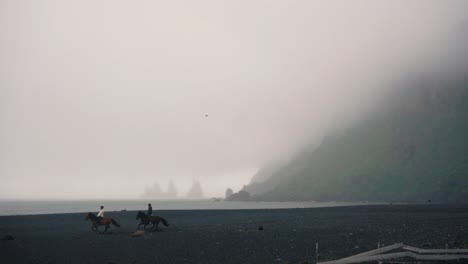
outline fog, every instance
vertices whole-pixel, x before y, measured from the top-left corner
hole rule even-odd
[[[349,123],[362,114],[373,109],[372,102],[384,94],[389,79],[425,60],[440,41],[468,18],[468,1],[431,0],[409,1],[217,1],[134,1],[102,0],[84,1],[44,0],[40,1],[2,0],[0,8],[0,199],[140,198],[155,182],[165,189],[172,178],[179,197],[184,197],[194,181],[199,181],[206,197],[223,196],[227,187],[239,190],[263,165],[287,159],[304,145],[319,141],[330,126]]]

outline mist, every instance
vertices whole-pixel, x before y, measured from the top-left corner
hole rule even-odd
[[[440,48],[441,40],[468,19],[468,1],[231,1],[26,1],[9,0],[0,2],[0,199],[46,199],[141,198],[147,188],[157,184],[165,189],[171,179],[175,184],[179,197],[184,197],[194,181],[199,182],[206,197],[223,196],[227,186],[239,191],[263,165],[287,159],[305,145],[319,141],[330,126],[351,123],[360,116],[375,109],[373,102],[384,95],[388,80],[409,68],[415,68],[432,56],[431,49]]]

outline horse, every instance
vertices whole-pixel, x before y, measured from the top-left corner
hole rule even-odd
[[[89,212],[87,215],[86,220],[90,220],[92,224],[91,226],[91,230],[95,232],[99,232],[101,233],[98,228],[100,226],[105,225],[105,229],[104,232],[107,232],[111,224],[120,228],[120,226],[115,220],[111,218],[103,217],[99,220],[98,221],[98,217],[93,213]]]
[[[158,226],[161,221],[165,226],[169,226],[169,223],[164,218],[157,216],[152,216],[150,217],[143,212],[141,211],[140,210],[137,214],[136,220],[139,220],[140,218],[140,224],[138,224],[138,230],[139,230],[141,225],[144,225],[143,229],[147,230],[149,230],[145,227],[151,223],[152,225],[153,226],[149,229],[152,230],[156,225],[156,230],[158,230]]]

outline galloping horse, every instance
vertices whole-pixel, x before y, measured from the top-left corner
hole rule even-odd
[[[100,219],[99,224],[98,221],[98,217],[93,213],[89,212],[87,215],[86,220],[90,220],[92,224],[91,229],[91,230],[96,232],[100,232],[98,229],[99,226],[105,225],[105,228],[104,233],[105,231],[106,233],[110,226],[110,224],[113,224],[115,226],[120,227],[120,226],[116,221],[111,218],[104,217]]]
[[[163,218],[158,216],[154,216],[148,217],[144,212],[140,211],[139,211],[137,215],[136,220],[139,220],[140,218],[140,224],[138,225],[138,229],[140,229],[140,225],[144,225],[144,229],[147,230],[146,227],[148,225],[151,223],[152,223],[152,227],[149,229],[152,230],[156,225],[156,230],[158,230],[158,229],[159,222],[162,222],[165,226],[169,226],[169,223]]]

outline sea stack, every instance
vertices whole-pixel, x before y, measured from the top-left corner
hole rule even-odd
[[[187,198],[192,199],[203,199],[204,197],[203,191],[200,183],[198,180],[194,180],[190,189],[187,194]]]

